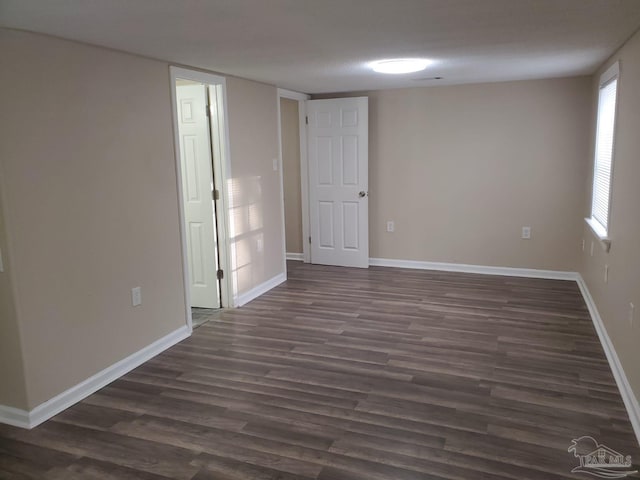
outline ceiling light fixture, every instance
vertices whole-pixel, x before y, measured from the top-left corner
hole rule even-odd
[[[389,74],[403,74],[421,71],[434,62],[432,60],[417,58],[401,58],[399,59],[388,59],[371,62],[369,65],[375,72]]]

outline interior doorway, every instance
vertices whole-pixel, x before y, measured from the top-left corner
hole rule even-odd
[[[308,263],[365,268],[369,267],[368,212],[369,200],[368,181],[368,97],[338,98],[310,100],[307,95],[279,89],[280,144],[283,185],[284,234],[287,260],[297,260]]]
[[[232,294],[228,280],[229,268],[225,179],[228,171],[226,118],[224,78],[213,75],[172,67],[171,74],[176,161],[180,210],[180,227],[183,255],[183,270],[188,327],[194,328],[207,321],[222,308],[232,306]]]
[[[310,98],[308,95],[283,89],[278,89],[278,105],[281,177],[284,219],[285,259],[290,260],[309,262],[309,244],[305,234],[308,230],[308,201],[306,196],[307,170],[307,154],[305,121],[306,117],[306,101]]]

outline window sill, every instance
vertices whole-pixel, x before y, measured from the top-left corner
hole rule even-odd
[[[599,223],[593,218],[589,217],[590,218],[585,218],[585,222],[589,225],[590,229],[599,241],[604,250],[608,253],[610,249],[611,245],[611,240],[608,236],[607,233]]]

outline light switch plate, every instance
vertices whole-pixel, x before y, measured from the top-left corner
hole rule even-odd
[[[142,301],[141,294],[141,287],[134,287],[136,288],[132,288],[131,292],[132,300],[132,306],[137,306],[141,305]]]

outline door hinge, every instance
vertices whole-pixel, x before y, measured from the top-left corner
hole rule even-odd
[[[216,273],[217,273],[217,279],[220,280],[224,278],[224,273],[222,269],[218,269]]]
[[[305,116],[305,120],[307,125],[309,124],[309,121],[308,116]]]
[[[215,189],[213,190],[212,191],[212,199],[216,201],[220,199],[220,197],[219,190]]]

